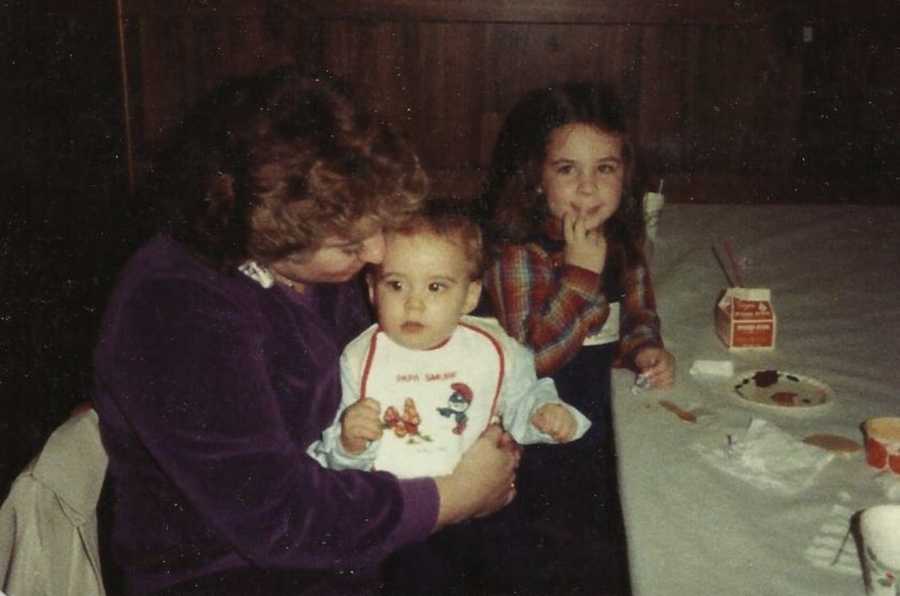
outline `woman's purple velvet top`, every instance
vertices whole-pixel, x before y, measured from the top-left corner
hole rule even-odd
[[[144,593],[197,577],[250,566],[262,568],[341,571],[367,568],[401,545],[427,537],[436,522],[439,498],[432,479],[400,481],[385,473],[337,472],[323,469],[304,451],[333,420],[340,398],[338,363],[342,347],[370,321],[357,283],[312,285],[301,295],[277,285],[267,290],[243,274],[222,274],[204,265],[173,240],[159,236],[140,250],[126,268],[109,303],[95,357],[96,403],[114,491],[113,550],[126,575],[130,593]]]

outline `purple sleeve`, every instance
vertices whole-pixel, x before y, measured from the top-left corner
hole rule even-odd
[[[238,298],[198,282],[171,279],[144,284],[119,305],[97,352],[104,389],[123,418],[126,440],[138,443],[155,468],[147,473],[177,494],[205,527],[216,534],[225,545],[260,567],[323,569],[369,565],[405,543],[425,538],[435,526],[439,501],[436,486],[431,479],[400,481],[387,474],[328,471],[307,456],[298,438],[318,435],[337,404],[337,358],[329,365],[316,360],[323,352],[314,345],[303,345],[303,334],[280,346],[270,337],[278,324],[288,326],[296,322],[263,315],[243,297]],[[270,371],[281,362],[296,362],[296,376],[275,380]]]

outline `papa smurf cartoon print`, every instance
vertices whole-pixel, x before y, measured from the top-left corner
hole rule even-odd
[[[442,416],[449,418],[454,419],[456,424],[452,432],[459,435],[463,433],[467,425],[468,417],[466,413],[473,400],[473,392],[465,383],[454,383],[450,385],[452,391],[448,399],[448,403],[447,407],[438,407],[437,410]]]

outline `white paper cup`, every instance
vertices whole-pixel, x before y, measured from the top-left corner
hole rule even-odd
[[[900,592],[900,505],[889,504],[876,506],[866,509],[861,515],[859,524],[862,541],[862,556],[866,593],[871,596],[897,596]]]
[[[647,236],[651,241],[656,241],[661,211],[665,202],[664,194],[653,192],[646,192],[643,198],[643,210]]]

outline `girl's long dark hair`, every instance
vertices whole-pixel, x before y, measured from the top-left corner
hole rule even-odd
[[[479,211],[485,222],[489,238],[495,250],[501,245],[521,243],[540,234],[549,214],[546,197],[539,191],[542,167],[549,138],[554,130],[570,124],[585,124],[622,138],[625,173],[620,207],[605,225],[607,238],[622,247],[626,257],[633,257],[640,248],[644,235],[642,210],[634,189],[635,151],[628,134],[623,104],[611,86],[604,83],[569,82],[560,85],[537,89],[525,95],[509,113],[496,142],[484,191],[479,201]]]

